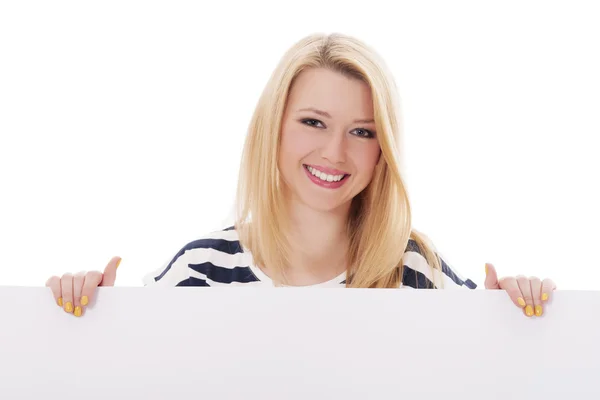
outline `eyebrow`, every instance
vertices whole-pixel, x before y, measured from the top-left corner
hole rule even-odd
[[[324,111],[311,107],[307,108],[305,108],[297,110],[298,112],[303,111],[311,111],[317,114],[328,118],[332,118],[330,114],[328,112]],[[374,123],[374,119],[360,119],[352,121],[355,123]]]

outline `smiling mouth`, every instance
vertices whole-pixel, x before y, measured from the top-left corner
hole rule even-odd
[[[351,174],[341,174],[337,175],[327,174],[316,169],[310,166],[303,164],[303,166],[310,174],[324,182],[340,182],[345,180]]]

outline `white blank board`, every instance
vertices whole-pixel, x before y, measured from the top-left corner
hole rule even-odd
[[[542,318],[528,318],[510,302],[505,291],[381,290],[218,288],[99,288],[96,299],[83,317],[76,318],[55,305],[48,288],[0,287],[0,399],[167,399],[431,399],[529,399],[600,398],[600,313],[600,291],[557,292]]]

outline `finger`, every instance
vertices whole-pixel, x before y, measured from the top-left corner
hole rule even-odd
[[[81,303],[84,309],[92,300],[96,289],[100,284],[103,278],[103,274],[97,271],[93,271],[86,274],[84,283],[82,291],[82,296]]]
[[[543,315],[543,309],[541,297],[542,284],[540,279],[536,277],[532,277],[529,279],[533,301],[534,307],[534,314],[539,317]]]
[[[550,279],[545,279],[542,283],[542,293],[541,297],[542,301],[549,301],[552,296],[554,290],[556,290],[556,284]]]
[[[501,289],[505,290],[508,294],[515,305],[522,309],[526,304],[517,282],[514,277],[508,277],[500,280],[499,284]]]
[[[116,271],[121,261],[121,257],[113,257],[107,265],[104,271],[103,277],[100,286],[114,286],[116,278]]]
[[[80,272],[73,276],[73,296],[74,310],[73,314],[77,317],[79,317],[82,315],[82,311],[81,302],[80,303],[82,293],[82,289],[84,282],[85,276],[85,272]]]
[[[488,289],[500,289],[499,283],[498,280],[497,273],[494,266],[490,263],[486,263],[485,266],[486,278],[484,284],[485,288]]]
[[[61,307],[63,306],[63,301],[61,293],[61,280],[60,278],[56,276],[52,276],[52,277],[48,279],[45,285],[45,286],[50,288],[57,304]]]
[[[73,312],[73,277],[71,274],[67,273],[61,277],[61,291],[63,299],[64,307],[63,307],[66,312],[71,313]]]
[[[517,282],[526,304],[525,310],[525,314],[529,317],[534,316],[534,306],[532,294],[530,281],[528,278],[521,275],[522,276],[517,276]]]

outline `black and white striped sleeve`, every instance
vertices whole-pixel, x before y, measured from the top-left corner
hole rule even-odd
[[[478,286],[471,280],[462,276],[457,270],[449,265],[443,255],[433,248],[440,258],[442,270],[433,270],[426,260],[415,241],[411,240],[408,245],[403,260],[403,286],[421,289],[424,288],[447,289],[474,289]]]
[[[147,274],[143,279],[143,284],[150,287],[155,286],[188,286],[190,276],[190,272],[185,255],[187,250],[186,246],[179,251],[172,259],[165,263],[159,268]]]
[[[215,286],[247,284],[256,284],[258,280],[249,267],[250,255],[245,253],[240,244],[236,230],[229,228],[223,230],[212,232],[184,246],[172,259],[157,270],[153,271],[144,278],[144,286]]]

